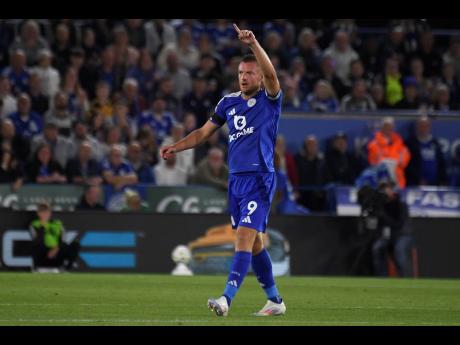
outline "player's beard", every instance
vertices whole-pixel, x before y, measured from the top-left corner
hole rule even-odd
[[[253,96],[259,91],[261,86],[260,85],[256,85],[250,89],[246,89],[246,91],[241,90],[241,91],[244,96],[249,97]],[[239,88],[241,89],[241,87]]]

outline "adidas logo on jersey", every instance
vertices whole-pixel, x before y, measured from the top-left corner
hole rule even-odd
[[[244,223],[251,223],[251,219],[250,216],[245,217],[242,221]]]
[[[230,116],[231,116],[235,115],[236,111],[234,107],[228,114]]]

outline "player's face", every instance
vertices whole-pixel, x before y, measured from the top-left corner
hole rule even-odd
[[[246,95],[250,95],[254,93],[261,87],[262,79],[262,75],[260,71],[259,66],[254,62],[241,62],[239,65],[238,72],[239,84],[241,92]]]

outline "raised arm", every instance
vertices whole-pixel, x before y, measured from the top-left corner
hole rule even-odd
[[[211,121],[207,121],[202,127],[197,129],[193,131],[185,137],[177,142],[171,145],[160,148],[160,154],[162,158],[166,160],[172,155],[178,152],[193,148],[200,145],[210,137],[219,127]]]
[[[252,31],[248,30],[240,30],[236,24],[233,25],[238,35],[238,38],[249,46],[257,60],[262,72],[264,79],[264,85],[267,92],[269,96],[274,97],[278,94],[280,90],[280,86],[275,69],[268,56],[264,49],[260,45]]]

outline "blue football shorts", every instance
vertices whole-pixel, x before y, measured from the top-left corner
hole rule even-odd
[[[229,200],[229,209],[231,217],[232,228],[235,229],[239,226],[242,226],[254,229],[259,232],[265,232],[268,220],[271,204],[276,188],[276,176],[274,172],[262,173],[244,173],[230,174],[229,179],[229,188],[228,192]]]

